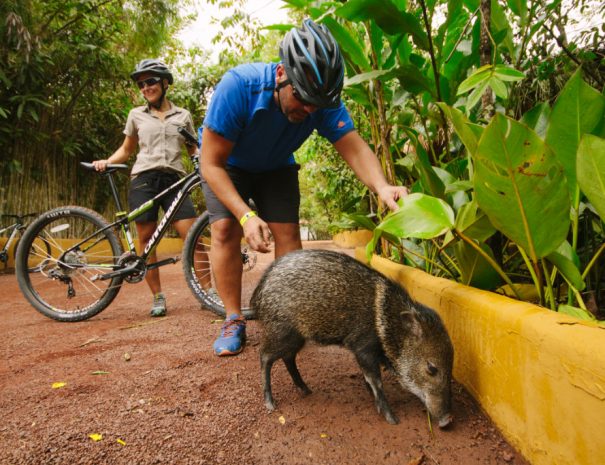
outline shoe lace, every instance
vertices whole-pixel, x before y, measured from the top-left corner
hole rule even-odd
[[[229,320],[224,322],[222,329],[222,337],[230,337],[234,336],[239,327],[244,324],[240,319],[235,319],[233,320]]]

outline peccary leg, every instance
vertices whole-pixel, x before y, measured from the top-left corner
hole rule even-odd
[[[265,404],[266,408],[270,411],[275,410],[275,405],[272,394],[271,385],[271,369],[275,361],[278,357],[269,354],[261,353],[261,378]]]
[[[284,357],[283,360],[291,377],[292,377],[294,384],[302,391],[303,395],[308,395],[312,392],[303,380],[298,369],[295,360],[296,353],[292,356]]]
[[[370,388],[374,397],[376,406],[378,413],[381,413],[389,424],[398,424],[399,420],[389,406],[385,396],[381,379],[380,366],[373,357],[369,357],[365,354],[356,353],[356,358],[360,366],[367,384]]]

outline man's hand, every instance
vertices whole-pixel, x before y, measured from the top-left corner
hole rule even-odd
[[[386,185],[380,189],[377,193],[381,200],[393,211],[397,211],[399,207],[396,201],[408,195],[408,189],[404,186],[398,186]]]
[[[264,253],[270,252],[271,234],[269,227],[262,219],[257,216],[253,216],[246,221],[243,227],[244,236],[247,243],[253,250]]]

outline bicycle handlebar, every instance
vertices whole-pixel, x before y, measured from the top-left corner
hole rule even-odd
[[[123,164],[108,164],[106,167],[106,172],[110,170],[114,171],[118,169],[127,169],[129,165]],[[96,170],[93,164],[92,163],[84,162],[80,162],[80,165],[84,168],[88,170],[94,171]]]
[[[199,148],[199,144],[197,138],[189,132],[183,127],[178,127],[177,130],[187,141],[188,145],[194,145]]]
[[[20,220],[22,220],[29,217],[34,217],[38,216],[38,213],[33,212],[35,213],[30,213],[22,215],[12,214],[1,214],[0,217],[7,218],[14,218]]]

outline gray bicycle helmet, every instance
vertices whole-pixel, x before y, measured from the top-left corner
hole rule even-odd
[[[289,31],[281,42],[279,53],[289,81],[303,100],[320,108],[335,107],[339,106],[344,77],[344,66],[342,56],[338,44],[326,26],[308,19],[303,22],[302,28],[294,28]]]
[[[135,70],[130,76],[135,82],[141,74],[149,73],[162,78],[166,78],[169,84],[173,84],[173,77],[169,69],[166,64],[157,59],[142,59],[136,66]]]

